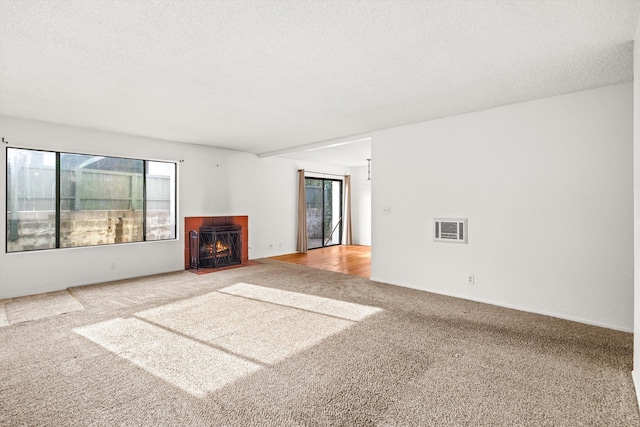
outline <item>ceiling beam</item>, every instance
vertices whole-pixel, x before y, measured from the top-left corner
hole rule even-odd
[[[291,147],[284,149],[261,153],[257,154],[259,158],[264,158],[281,156],[298,152],[307,151],[312,151],[317,150],[360,142],[371,141],[371,137],[364,134],[360,134],[341,138],[323,141]]]

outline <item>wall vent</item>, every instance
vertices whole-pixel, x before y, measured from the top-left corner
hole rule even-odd
[[[434,218],[434,241],[439,242],[446,242],[467,243],[468,231],[467,222],[468,222],[466,218],[462,219],[458,218]]]

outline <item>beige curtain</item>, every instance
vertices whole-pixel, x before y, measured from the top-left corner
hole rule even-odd
[[[305,177],[305,172],[303,168],[298,171],[298,222],[297,251],[305,254],[308,250],[307,243],[307,234],[306,211],[306,200]]]
[[[344,220],[344,245],[353,245],[354,243],[352,222],[351,207],[351,176],[346,174],[344,181],[344,212],[343,216]]]

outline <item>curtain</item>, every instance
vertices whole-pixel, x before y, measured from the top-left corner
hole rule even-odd
[[[352,222],[351,207],[351,175],[345,175],[344,184],[344,212],[343,216],[344,220],[344,232],[345,236],[344,241],[345,245],[353,245],[354,243]]]
[[[305,172],[303,168],[298,171],[298,227],[297,246],[296,250],[301,253],[305,253],[308,251],[307,242],[307,234],[306,211],[306,200],[305,177]]]

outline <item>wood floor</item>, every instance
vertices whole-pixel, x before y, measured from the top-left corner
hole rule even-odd
[[[371,250],[370,246],[355,245],[349,246],[338,245],[329,247],[309,250],[307,253],[297,253],[273,257],[271,259],[297,264],[364,277],[370,278]]]

